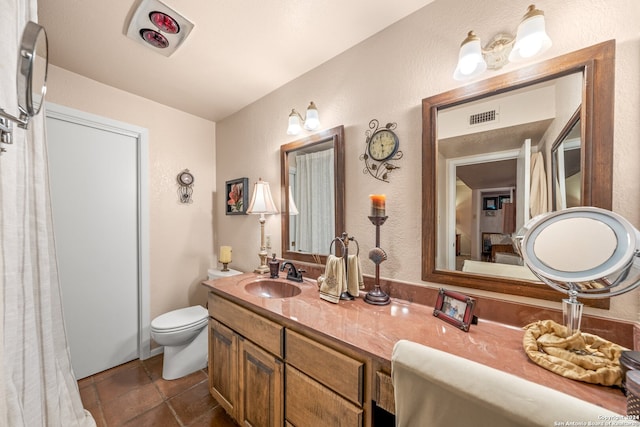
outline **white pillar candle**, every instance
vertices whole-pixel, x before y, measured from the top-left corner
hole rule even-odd
[[[231,255],[232,253],[232,247],[230,246],[222,246],[220,247],[219,258],[219,262],[222,263],[231,263],[232,259]]]

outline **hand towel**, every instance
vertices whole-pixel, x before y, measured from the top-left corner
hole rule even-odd
[[[333,303],[338,303],[342,292],[346,285],[345,280],[346,282],[345,266],[342,258],[335,257],[334,255],[328,255],[325,270],[324,279],[320,284],[320,298]]]
[[[530,359],[539,365],[555,373],[571,379],[608,386],[616,385],[620,386],[622,375],[619,359],[622,352],[625,348],[594,335],[578,331],[572,335],[566,338],[566,327],[551,320],[545,320],[532,323],[524,327],[523,347]]]
[[[358,255],[348,255],[347,282],[347,289],[348,293],[354,297],[358,297],[360,289],[364,289],[364,284],[360,262]]]

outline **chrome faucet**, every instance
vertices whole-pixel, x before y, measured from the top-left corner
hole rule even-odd
[[[284,271],[287,266],[288,269],[286,279],[298,282],[303,282],[303,278],[302,274],[306,270],[297,269],[293,263],[289,261],[284,261],[280,268],[280,271]]]

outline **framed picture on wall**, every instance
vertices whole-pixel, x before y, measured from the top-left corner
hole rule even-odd
[[[498,208],[498,197],[483,197],[483,210],[497,210]]]
[[[226,181],[226,199],[225,207],[227,215],[242,215],[246,214],[248,202],[248,178],[233,179],[235,180]]]

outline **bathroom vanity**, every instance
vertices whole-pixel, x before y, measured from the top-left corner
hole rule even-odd
[[[434,317],[433,308],[396,299],[386,306],[367,305],[361,298],[332,305],[320,299],[315,281],[306,279],[301,283],[294,283],[281,277],[275,281],[252,272],[228,278],[204,282],[209,291],[209,382],[211,394],[240,425],[265,426],[371,426],[376,424],[376,414],[384,414],[380,409],[393,413],[395,406],[391,376],[391,355],[394,344],[402,338],[466,358],[563,392],[622,414],[626,412],[626,400],[619,389],[576,382],[554,374],[529,361],[522,348],[523,331],[519,328],[481,320],[466,333]]]

